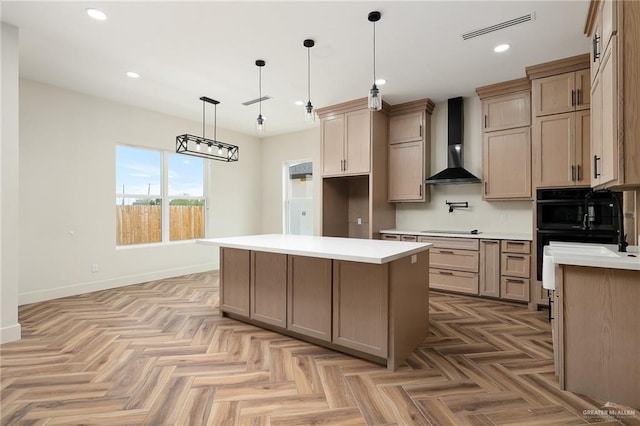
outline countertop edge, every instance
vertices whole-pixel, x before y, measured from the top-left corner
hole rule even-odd
[[[440,233],[406,230],[391,229],[385,230],[378,231],[382,234],[414,235],[419,236],[441,237],[456,238],[488,239],[512,240],[525,241],[533,241],[533,237],[532,234],[520,233],[510,233],[488,232],[483,232],[479,234],[460,234]]]

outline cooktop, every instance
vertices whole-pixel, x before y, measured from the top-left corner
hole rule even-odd
[[[420,232],[431,233],[454,234],[464,234],[471,235],[482,234],[476,229],[468,231],[452,230],[428,230],[422,231]]]

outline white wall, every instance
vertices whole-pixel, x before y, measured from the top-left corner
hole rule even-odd
[[[218,268],[217,248],[186,242],[116,249],[115,233],[115,144],[128,144],[175,151],[175,137],[182,133],[200,134],[202,123],[169,116],[27,80],[20,80],[20,262],[20,304],[28,303],[188,273]],[[261,225],[258,213],[261,207],[260,183],[261,169],[259,141],[255,138],[217,128],[220,140],[240,145],[240,162],[228,163],[205,160],[210,172],[208,187],[207,237],[258,233]],[[91,273],[91,264],[99,264],[99,272]]]
[[[266,138],[262,142],[262,208],[261,213],[263,233],[283,233],[283,163],[289,161],[311,159],[313,163],[314,230],[314,234],[319,235],[319,216],[321,211],[320,194],[320,147],[319,122],[317,126],[311,129],[299,132]]]
[[[424,230],[433,229],[456,230],[467,230],[476,229],[487,232],[532,233],[532,201],[522,201],[484,202],[481,195],[481,184],[464,184],[460,185],[439,185],[431,186],[431,203],[398,203],[396,210],[396,228],[404,230]],[[482,153],[481,104],[478,97],[464,98],[464,167],[478,177],[482,178]],[[431,151],[431,175],[447,167],[447,102],[437,103],[432,118]],[[453,213],[449,213],[446,201],[469,201],[470,209],[456,209]]]
[[[18,309],[19,275],[18,261],[19,231],[17,226],[19,214],[18,160],[19,156],[18,97],[18,46],[19,32],[17,28],[1,22],[1,67],[0,71],[1,79],[1,101],[0,118],[1,138],[0,163],[0,344],[21,339],[21,329],[18,320]]]

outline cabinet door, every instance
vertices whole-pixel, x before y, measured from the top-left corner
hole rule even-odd
[[[425,167],[424,142],[420,140],[415,142],[408,142],[389,145],[389,201],[422,201],[425,199],[424,194],[424,171]]]
[[[571,72],[533,80],[532,86],[534,105],[533,104],[534,114],[537,117],[552,114],[564,113],[574,111],[576,102],[575,79],[575,73]]]
[[[422,140],[423,134],[423,112],[414,112],[396,116],[389,118],[389,143],[391,144]]]
[[[608,47],[613,34],[617,33],[617,15],[616,11],[617,1],[613,0],[602,0],[602,7],[600,12],[601,38],[599,42],[602,51],[605,51]]]
[[[501,277],[501,299],[529,302],[530,298],[530,280],[521,278],[507,277]]]
[[[486,132],[528,126],[531,124],[531,115],[530,92],[523,92],[510,95],[496,97],[487,99],[482,101],[484,118],[483,129]]]
[[[618,148],[617,85],[617,36],[613,36],[611,42],[609,49],[605,52],[601,63],[600,76],[602,88],[602,141],[601,160],[597,163],[600,184],[604,185],[615,182],[618,177]]]
[[[597,17],[595,23],[594,22],[593,32],[590,36],[589,48],[590,52],[590,70],[591,82],[593,83],[595,79],[598,74],[602,52],[601,43],[601,38],[602,34],[601,27],[601,17]]]
[[[339,175],[343,173],[344,165],[344,153],[345,119],[343,114],[341,114],[321,120],[322,163],[322,175],[325,176]]]
[[[534,172],[536,187],[558,187],[574,185],[577,173],[575,157],[575,112],[558,114],[536,118],[534,122],[534,134],[533,139],[535,168]]]
[[[575,141],[576,185],[583,186],[589,186],[591,177],[591,157],[590,153],[591,129],[590,110],[584,110],[576,113],[575,123],[576,131]]]
[[[589,69],[579,71],[575,72],[575,85],[576,95],[575,110],[584,110],[590,108],[590,92],[591,94],[590,86],[591,78]]]
[[[495,132],[485,133],[483,137],[483,199],[488,200],[513,199],[531,199],[531,146],[530,127]]]
[[[590,170],[589,177],[592,187],[597,187],[600,183],[600,175],[598,169],[599,164],[602,160],[602,123],[603,119],[602,102],[602,79],[600,73],[593,81],[591,92],[592,92],[591,101],[591,130],[590,153],[589,160]]]
[[[480,263],[479,286],[479,293],[481,296],[500,297],[500,247],[499,240],[480,240]]]
[[[251,251],[251,288],[250,297],[251,305],[250,318],[279,327],[285,328],[287,324],[286,311],[287,313],[287,255],[275,253]]]
[[[386,357],[388,350],[388,285],[389,275],[388,264],[379,265],[355,262],[333,260],[333,343],[381,357]]]
[[[245,250],[229,248],[220,248],[220,310],[224,312],[228,312],[238,314],[248,318],[250,314],[250,270],[251,263],[249,250]]]
[[[289,330],[326,341],[331,341],[332,301],[332,260],[300,256],[288,256],[288,269],[287,326]]]
[[[371,134],[371,127],[370,110],[364,109],[351,112],[345,114],[345,124],[346,128],[345,141],[345,164],[344,168],[346,174],[362,174],[370,172]]]

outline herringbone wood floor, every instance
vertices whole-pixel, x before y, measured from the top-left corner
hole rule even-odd
[[[559,390],[553,371],[551,333],[545,312],[532,312],[524,308],[490,301],[433,293],[430,300],[431,324],[429,337],[398,372],[389,372],[381,366],[218,316],[218,274],[207,272],[23,306],[19,314],[23,335],[22,341],[2,345],[0,361],[2,424],[66,425],[70,424],[231,425],[371,424],[421,425],[573,424],[616,422],[616,418],[584,415],[584,410],[599,409],[603,402]],[[638,416],[619,419],[628,424],[640,424]]]

